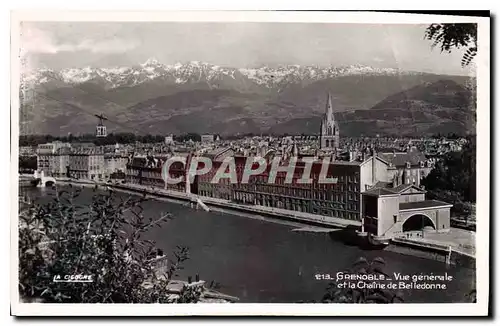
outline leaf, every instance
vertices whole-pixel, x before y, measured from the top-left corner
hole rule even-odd
[[[29,255],[35,255],[35,250],[33,249],[28,249],[24,251],[24,254]]]
[[[377,293],[370,295],[366,298],[366,302],[383,303],[389,303],[389,299]]]
[[[353,266],[364,264],[368,264],[368,262],[366,258],[362,257],[360,257],[360,259],[359,257],[353,265],[355,265]]]

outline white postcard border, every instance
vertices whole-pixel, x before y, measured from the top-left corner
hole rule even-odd
[[[154,12],[66,11],[17,11],[12,13],[11,21],[11,215],[11,313],[20,316],[44,316],[48,315],[71,316],[95,315],[100,316],[133,316],[137,315],[152,316],[224,315],[301,316],[403,316],[409,315],[456,316],[487,315],[489,294],[489,241],[490,213],[489,209],[490,159],[490,18],[370,12],[347,12],[233,11],[158,11]],[[175,305],[143,304],[28,304],[19,302],[17,277],[18,273],[18,171],[19,101],[19,21],[176,21],[180,22],[195,21],[215,22],[220,21],[243,22],[280,22],[327,23],[420,24],[462,22],[467,23],[478,23],[478,54],[476,58],[477,88],[477,158],[477,186],[477,234],[488,235],[476,237],[476,254],[477,304],[399,304],[396,309],[394,305],[376,305],[366,304],[361,306],[353,304],[187,304]]]

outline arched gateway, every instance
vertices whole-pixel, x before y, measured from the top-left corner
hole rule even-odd
[[[426,227],[432,227],[432,229],[436,230],[436,227],[432,219],[427,216],[423,214],[415,214],[411,216],[403,223],[402,227],[402,231],[404,232],[413,231],[418,231],[422,230]]]

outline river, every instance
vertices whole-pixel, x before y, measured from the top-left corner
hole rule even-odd
[[[386,272],[408,274],[442,274],[446,272],[453,277],[446,290],[403,290],[404,300],[411,303],[439,303],[462,302],[469,291],[475,287],[475,270],[463,267],[447,266],[441,262],[380,250],[365,251],[355,246],[349,246],[334,240],[326,233],[316,232],[293,231],[297,226],[270,220],[255,219],[230,213],[210,212],[192,209],[184,205],[163,201],[151,200],[144,204],[144,215],[158,216],[162,212],[170,212],[175,217],[161,228],[155,228],[148,233],[148,239],[152,240],[168,254],[178,245],[189,247],[190,258],[184,265],[179,277],[185,279],[190,275],[200,274],[200,278],[209,282],[213,280],[221,284],[220,291],[240,298],[240,302],[255,303],[290,303],[314,300],[320,300],[328,284],[326,280],[317,281],[314,276],[318,273],[333,275],[350,267],[360,256],[369,259],[382,256],[386,263]],[[22,188],[21,193],[26,194],[32,199],[42,202],[49,200],[55,193],[54,189]],[[92,198],[93,190],[84,188],[77,200],[81,204],[88,203]],[[125,194],[116,194],[120,196],[130,196]]]

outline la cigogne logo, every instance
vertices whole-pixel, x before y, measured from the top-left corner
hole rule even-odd
[[[76,283],[90,283],[94,281],[94,279],[92,275],[84,274],[58,274],[53,276],[53,282],[57,282]]]

